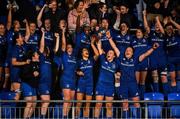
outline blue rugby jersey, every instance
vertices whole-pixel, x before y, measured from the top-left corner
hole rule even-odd
[[[78,61],[78,66],[77,64],[78,69],[82,71],[84,74],[84,76],[82,76],[78,79],[80,80],[84,80],[88,81],[88,84],[86,85],[93,85],[93,70],[94,60],[95,59],[91,58],[87,60],[84,60],[82,59]]]
[[[115,60],[111,62],[108,62],[106,59],[105,55],[100,55],[100,63],[101,63],[100,67],[100,71],[98,81],[106,85],[110,85],[110,86],[114,85],[114,75],[116,72],[118,68],[118,65],[116,61]]]

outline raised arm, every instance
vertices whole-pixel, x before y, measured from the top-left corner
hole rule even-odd
[[[43,28],[41,28],[42,34],[41,38],[39,51],[42,53],[44,52],[45,44],[45,29]]]
[[[37,17],[37,24],[39,28],[42,26],[42,21],[41,20],[44,10],[47,6],[47,4],[44,4],[44,5],[40,11]]]
[[[109,40],[109,42],[111,46],[115,52],[116,56],[119,57],[120,56],[120,52],[113,40],[111,36],[110,31],[107,31],[106,34],[106,36]]]
[[[150,32],[150,28],[147,21],[147,14],[145,9],[143,12],[143,17],[144,27],[147,33],[149,34]]]
[[[30,31],[28,22],[25,18],[23,21],[25,23],[26,27],[25,40],[26,43],[29,39],[30,35]]]
[[[159,46],[159,44],[158,43],[154,43],[152,48],[150,49],[139,57],[139,61],[141,62],[147,57],[152,54],[152,52],[158,48]]]
[[[170,22],[179,30],[180,30],[180,24],[176,23],[178,22],[173,21],[171,17],[169,17]]]
[[[98,40],[97,44],[98,52],[99,50],[99,55],[102,55],[104,52],[102,48],[102,44],[101,40]]]
[[[121,20],[120,13],[121,15],[120,10],[116,9],[115,10],[115,11],[117,15],[115,23],[113,26],[113,27],[115,30],[119,30],[120,20]]]
[[[99,56],[99,53],[94,43],[95,43],[96,38],[93,36],[91,38],[91,46],[95,55],[94,54],[94,59],[97,60]]]
[[[62,45],[61,50],[65,52],[66,50],[66,39],[65,35],[66,29],[64,26],[62,29]]]
[[[56,42],[54,50],[54,53],[57,53],[59,48],[59,39],[60,41],[59,37],[59,33],[56,33],[54,34],[56,38]]]
[[[160,21],[159,16],[156,16],[156,22],[160,29],[160,32],[164,34],[165,34],[165,32],[163,26],[162,26]]]
[[[7,23],[7,27],[6,25],[7,30],[10,30],[12,26],[12,5],[10,3],[8,9],[9,10],[8,12]]]

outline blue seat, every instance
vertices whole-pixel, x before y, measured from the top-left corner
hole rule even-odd
[[[4,103],[0,103],[1,109],[1,113],[0,111],[1,115],[1,118],[15,118],[16,104],[15,102],[2,102]],[[14,99],[16,95],[15,93],[11,91],[6,91],[4,90],[0,92],[0,100],[14,100]]]
[[[148,118],[162,118],[162,110],[163,102],[147,102],[149,103],[145,103],[147,107]],[[145,93],[144,98],[144,100],[149,101],[164,101],[164,95],[160,93]]]
[[[170,109],[170,117],[175,118],[180,118],[180,103],[176,102],[171,102],[169,103],[168,104],[168,105]],[[168,100],[171,101],[180,101],[180,93],[172,93],[168,95]]]

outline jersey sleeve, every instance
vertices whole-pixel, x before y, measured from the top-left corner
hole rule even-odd
[[[105,60],[105,55],[103,54],[99,56],[100,58],[100,62],[104,62]]]
[[[55,55],[53,59],[54,63],[58,66],[56,67],[61,67],[62,65],[62,61],[60,57],[56,56]]]
[[[40,62],[44,61],[45,59],[45,57],[43,53],[39,52],[38,53],[40,58]]]
[[[12,58],[17,58],[18,56],[17,48],[15,47],[14,46],[12,54]]]

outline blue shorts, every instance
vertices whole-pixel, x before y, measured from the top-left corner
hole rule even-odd
[[[20,69],[18,68],[14,69],[16,68],[11,68],[10,75],[11,82],[14,82],[21,83],[21,79],[19,75],[20,75]]]
[[[150,69],[153,70],[161,70],[167,67],[167,58],[165,54],[164,52],[163,54],[164,51],[161,52],[163,53],[158,53],[161,51],[155,51],[150,55],[149,60],[150,58]]]
[[[173,57],[168,57],[168,71],[172,72],[173,71],[180,71],[180,58],[178,57],[179,58]]]
[[[98,82],[96,88],[96,95],[98,95],[110,97],[114,97],[115,89],[114,85],[110,85],[100,82]]]
[[[171,72],[176,71],[180,71],[180,64],[175,64],[171,63],[169,64],[168,62],[168,71]]]
[[[72,80],[67,79],[69,80],[63,79],[61,77],[60,85],[62,89],[68,89],[75,90],[76,89],[76,85],[74,80],[73,82],[73,78]]]
[[[122,99],[127,99],[139,96],[138,87],[137,83],[135,82],[130,82],[132,83],[128,82],[124,83],[125,82],[121,83],[120,82],[119,93],[119,97]]]
[[[93,82],[92,81],[80,79],[78,82],[77,88],[77,92],[86,94],[87,95],[92,96],[93,94]],[[91,84],[91,85],[90,86],[90,84]]]
[[[148,69],[149,59],[145,59],[145,60],[139,63],[136,67],[136,71],[147,71]]]
[[[22,92],[24,97],[36,96],[37,95],[36,90],[37,89],[24,82],[22,82],[21,87]]]
[[[40,95],[50,95],[51,91],[51,83],[40,83],[38,87],[38,91]]]
[[[4,65],[4,67],[9,67],[11,63],[11,58],[6,58]]]

